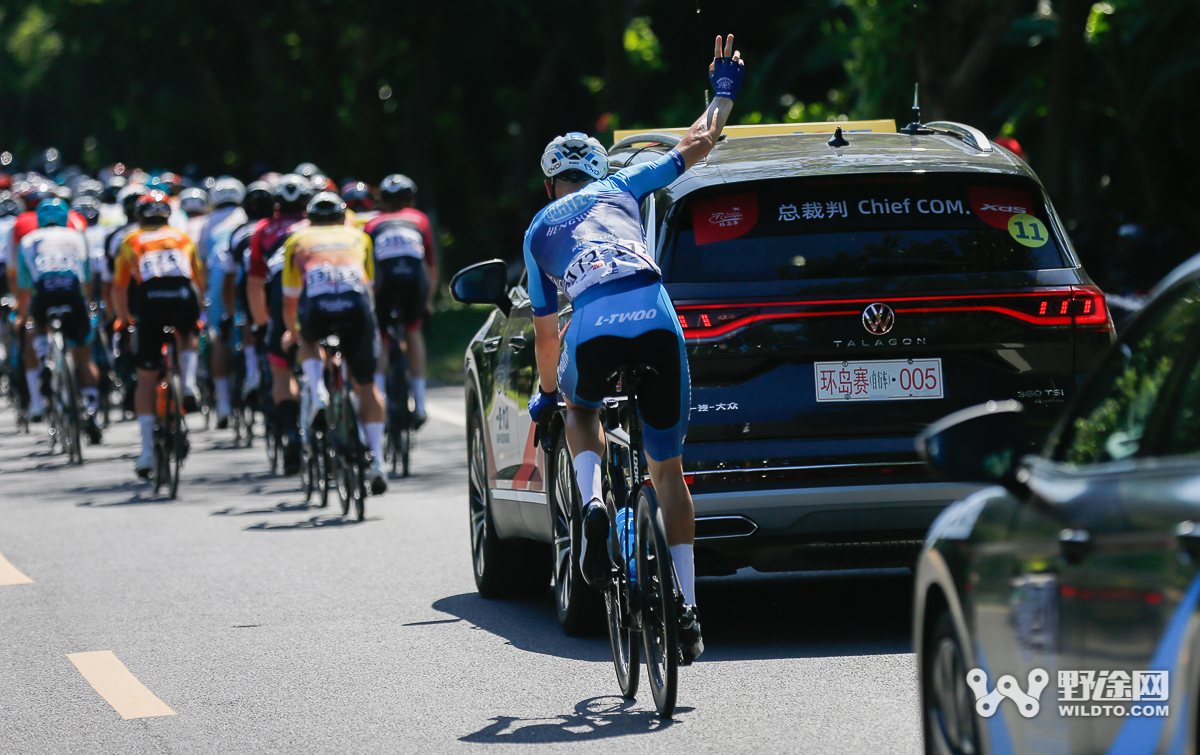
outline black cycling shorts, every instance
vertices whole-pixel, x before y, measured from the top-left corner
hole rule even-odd
[[[198,333],[200,313],[199,297],[192,281],[186,278],[175,277],[152,279],[141,284],[138,290],[139,303],[135,311],[136,340],[135,361],[137,369],[155,371],[162,368],[162,349],[170,337],[163,329],[171,326],[180,337]]]
[[[301,337],[306,341],[315,342],[335,334],[340,341],[340,348],[354,381],[361,385],[373,382],[379,350],[379,339],[368,293],[362,292],[349,292],[319,295],[309,298],[306,292],[301,295],[298,307]]]
[[[29,308],[34,321],[40,327],[47,327],[52,319],[60,320],[62,334],[69,346],[79,347],[87,343],[91,330],[90,314],[80,281],[73,275],[66,274],[44,276],[35,284]]]
[[[424,260],[409,256],[376,261],[376,314],[380,331],[384,333],[393,333],[397,324],[410,331],[421,326],[429,291],[429,279]]]

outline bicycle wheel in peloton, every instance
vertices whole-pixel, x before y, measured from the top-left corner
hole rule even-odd
[[[83,463],[82,450],[82,426],[83,420],[79,389],[77,385],[74,361],[71,353],[64,350],[61,363],[60,402],[63,418],[63,444],[68,456],[68,463],[80,465]]]
[[[665,533],[665,526],[654,488],[644,484],[638,491],[636,505],[636,543],[635,548],[639,597],[642,616],[641,625],[647,675],[657,711],[661,717],[670,718],[676,708],[677,668],[679,658],[676,580]]]
[[[169,498],[173,500],[177,498],[180,475],[183,459],[186,454],[187,432],[181,404],[182,398],[181,382],[178,375],[171,375],[168,384],[168,397],[166,414],[168,423],[167,443],[169,450],[168,471],[169,481]]]
[[[619,686],[624,697],[632,699],[636,696],[639,681],[640,645],[630,601],[632,591],[628,579],[628,571],[622,567],[617,578],[605,590],[605,602],[610,645]],[[619,553],[620,548],[616,546],[616,526],[610,528],[610,547],[613,553]],[[606,505],[610,514],[616,511],[613,492],[609,491],[606,495]]]

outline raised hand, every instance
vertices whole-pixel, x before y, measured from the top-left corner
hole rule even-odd
[[[734,37],[731,33],[723,39],[719,34],[715,39],[714,48],[714,59],[709,68],[709,77],[714,88],[715,96],[735,99],[740,89],[744,71],[744,62],[741,58],[740,52],[733,49]]]

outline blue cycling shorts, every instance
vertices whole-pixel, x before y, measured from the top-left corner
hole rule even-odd
[[[598,410],[605,398],[615,394],[615,386],[607,378],[618,366],[644,364],[654,369],[644,375],[638,389],[638,411],[643,424],[643,441],[646,454],[655,461],[664,461],[681,455],[688,424],[690,404],[690,378],[682,330],[667,292],[657,279],[639,277],[602,285],[588,291],[576,299],[558,369],[558,384],[569,403]]]

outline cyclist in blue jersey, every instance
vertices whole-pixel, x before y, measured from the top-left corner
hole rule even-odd
[[[651,250],[647,249],[639,209],[643,197],[672,183],[712,150],[727,120],[743,77],[744,65],[731,36],[715,39],[714,61],[708,69],[716,97],[675,148],[656,160],[627,167],[607,178],[608,156],[598,141],[578,132],[555,138],[547,147],[541,161],[551,203],[535,217],[525,235],[524,251],[530,299],[533,303],[540,391],[528,404],[532,418],[544,429],[554,413],[560,389],[567,401],[567,437],[584,506],[580,565],[585,581],[597,588],[610,578],[611,562],[608,549],[609,517],[601,497],[600,459],[605,447],[597,413],[605,397],[614,394],[607,378],[620,364],[645,363],[654,369],[640,383],[637,408],[644,425],[644,447],[665,520],[667,538],[684,595],[685,608],[680,620],[680,645],[687,665],[704,651],[695,605],[693,556],[694,510],[683,472],[682,451],[690,403],[690,382],[683,335]],[[560,347],[557,313],[560,290],[573,305],[573,315]]]

